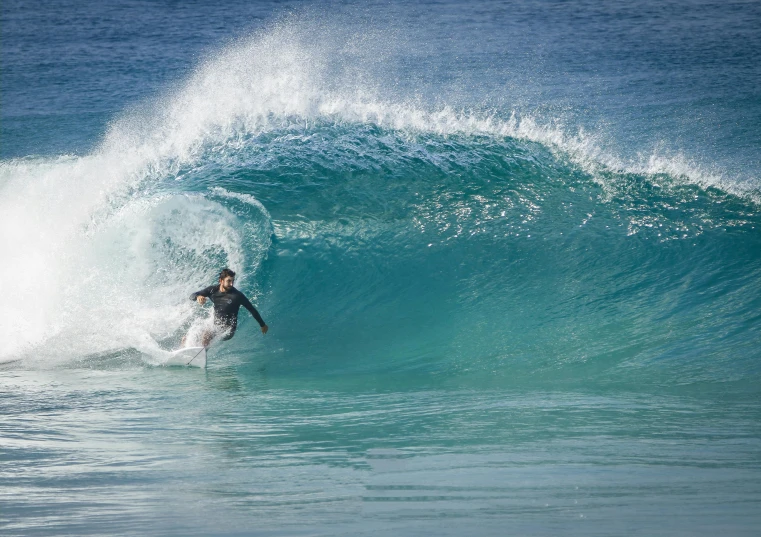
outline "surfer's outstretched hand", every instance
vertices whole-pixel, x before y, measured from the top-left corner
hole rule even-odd
[[[203,305],[206,301],[207,300],[206,297],[202,296],[197,296],[197,298],[196,299],[199,304]]]
[[[268,330],[268,326],[266,324],[263,326],[261,326],[261,332],[264,334],[266,334]]]

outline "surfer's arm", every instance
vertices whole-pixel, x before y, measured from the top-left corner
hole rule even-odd
[[[241,304],[249,311],[259,324],[262,329],[263,333],[266,333],[266,324],[259,313],[256,309],[245,296],[241,292]]]
[[[205,299],[210,297],[213,290],[215,286],[213,285],[194,293],[190,295],[190,300],[197,301],[202,304],[205,302]],[[203,300],[198,300],[200,296],[203,297]]]

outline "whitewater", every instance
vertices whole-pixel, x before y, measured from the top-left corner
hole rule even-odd
[[[210,5],[141,7],[136,1],[109,8],[81,1],[34,16],[21,1],[3,6],[3,115],[0,157],[0,276],[7,299],[0,315],[0,524],[7,535],[91,534],[218,535],[753,535],[759,524],[761,453],[761,181],[759,67],[753,59],[761,13],[753,3],[611,3],[426,4],[312,5],[231,4],[224,13]],[[207,371],[163,367],[169,352],[211,320],[210,311],[187,299],[190,293],[211,284],[223,266],[239,272],[235,285],[249,296],[271,328],[265,337],[244,311],[234,340],[211,347]],[[123,29],[124,16],[139,22],[135,34]],[[42,31],[55,37],[48,44],[33,37]]]

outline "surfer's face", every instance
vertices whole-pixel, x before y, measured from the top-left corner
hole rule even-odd
[[[223,279],[220,279],[220,290],[225,291],[229,290],[233,285],[234,283],[234,278],[230,276],[227,277]]]

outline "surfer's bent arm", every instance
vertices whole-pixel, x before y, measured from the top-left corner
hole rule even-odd
[[[210,297],[215,287],[214,285],[213,285],[194,293],[190,295],[190,300],[197,301],[202,304],[205,302],[205,299]],[[201,301],[198,297],[202,297]]]
[[[245,296],[241,292],[241,304],[249,311],[259,324],[262,328],[266,326],[266,324],[259,313],[256,309]]]

